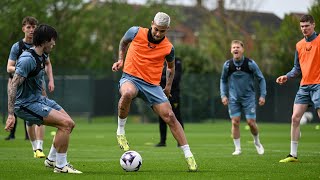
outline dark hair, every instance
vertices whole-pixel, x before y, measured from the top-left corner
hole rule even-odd
[[[36,18],[29,16],[25,17],[22,21],[22,26],[24,26],[28,24],[33,25],[38,25],[38,20]]]
[[[33,37],[33,44],[36,46],[40,46],[46,42],[50,42],[53,38],[55,41],[58,37],[57,31],[52,27],[48,25],[44,24],[41,24],[35,29]]]
[[[307,22],[314,23],[315,22],[313,16],[309,15],[304,15],[300,18],[300,22]]]

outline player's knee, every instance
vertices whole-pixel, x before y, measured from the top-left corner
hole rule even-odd
[[[130,90],[124,90],[121,95],[121,98],[128,100],[131,100],[132,99],[134,95],[132,91]]]
[[[250,120],[248,121],[247,122],[248,126],[253,127],[255,127],[255,121],[254,120]]]
[[[292,115],[292,119],[291,117],[292,123],[294,125],[299,125],[300,123],[300,119],[302,118],[295,115]]]
[[[240,124],[240,120],[232,120],[232,125],[238,127]]]
[[[173,112],[171,111],[170,111],[166,113],[165,114],[163,118],[164,119],[166,123],[170,125],[170,124],[174,124],[176,121],[177,123],[177,121]]]
[[[75,122],[70,118],[69,118],[65,120],[63,124],[64,125],[63,128],[64,130],[70,133],[71,133],[73,129],[75,126]]]

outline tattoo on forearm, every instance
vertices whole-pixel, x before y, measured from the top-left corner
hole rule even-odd
[[[167,67],[166,74],[166,85],[170,87],[172,86],[173,81],[175,73],[175,70],[173,68],[169,69]]]
[[[118,59],[119,59],[123,60],[124,58],[125,53],[127,49],[128,45],[130,42],[128,41],[126,41],[122,38],[119,45],[119,55]]]
[[[16,99],[17,87],[22,84],[25,79],[25,78],[19,75],[15,74],[14,75],[14,76],[12,80],[10,85],[7,87],[9,88],[8,91],[8,114],[13,114],[14,112],[14,104]]]
[[[166,69],[166,82],[168,82],[170,78],[171,74],[171,71],[168,69]]]

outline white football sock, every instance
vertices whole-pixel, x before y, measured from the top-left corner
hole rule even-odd
[[[125,127],[125,123],[126,125],[127,118],[123,119],[122,120],[119,116],[118,118],[118,122],[117,135],[124,135],[125,133],[125,128],[124,130]]]
[[[236,139],[233,139],[235,147],[235,150],[241,150],[240,139],[240,138]]]
[[[188,144],[184,145],[179,147],[183,150],[185,157],[186,158],[194,156],[193,155]]]
[[[297,157],[298,142],[299,141],[291,141],[291,149],[290,154],[295,157]]]
[[[260,145],[259,134],[255,135],[253,135],[254,142],[256,145]]]
[[[37,140],[33,141],[30,141],[32,146],[33,151],[37,150]]]
[[[37,146],[36,145],[37,148],[35,149],[39,149],[43,150],[43,140],[36,140],[37,144],[36,142]]]
[[[57,159],[56,164],[57,167],[62,168],[66,165],[67,165],[67,153],[56,153],[57,157],[55,158]]]
[[[52,161],[56,161],[56,157],[57,155],[56,154],[57,152],[53,144],[52,145],[50,151],[47,158]]]

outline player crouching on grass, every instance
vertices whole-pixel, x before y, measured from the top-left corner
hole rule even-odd
[[[44,163],[46,167],[54,168],[54,173],[83,173],[75,169],[72,165],[67,162],[67,151],[71,132],[75,125],[74,121],[71,118],[64,110],[63,108],[54,101],[42,95],[42,88],[45,64],[45,60],[44,53],[49,54],[55,45],[55,40],[57,39],[58,35],[55,29],[48,25],[41,25],[35,29],[33,39],[34,47],[22,53],[17,62],[15,72],[8,93],[8,117],[6,123],[5,130],[9,131],[13,128],[15,121],[14,112],[19,117],[29,122],[30,123],[39,125],[41,124],[56,127],[57,131],[52,144],[50,152]]]

